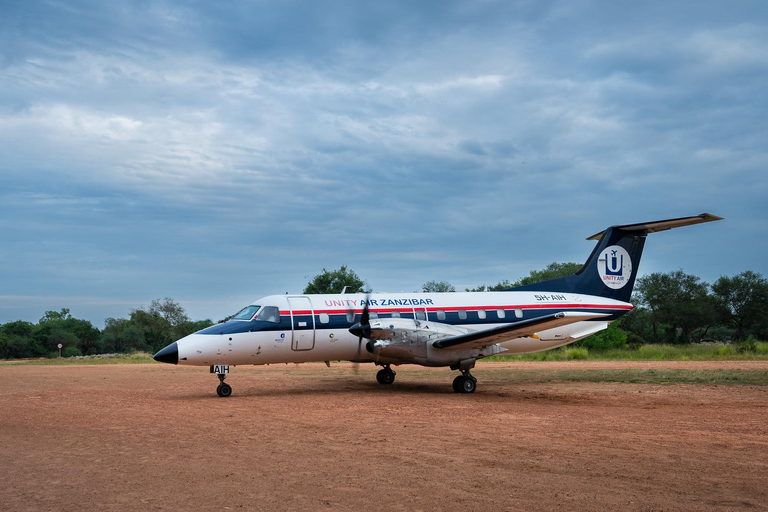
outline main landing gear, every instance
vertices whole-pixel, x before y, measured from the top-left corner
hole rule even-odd
[[[377,372],[376,378],[379,383],[383,385],[388,385],[393,383],[395,379],[396,373],[391,369],[389,365],[385,365],[385,367]]]
[[[477,379],[471,375],[469,369],[465,370],[462,370],[462,374],[456,377],[453,382],[453,388],[454,392],[459,393],[471,393],[475,392],[476,387]]]

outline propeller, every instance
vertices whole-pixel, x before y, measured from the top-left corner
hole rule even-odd
[[[360,322],[352,326],[348,331],[359,338],[359,339],[356,357],[353,363],[353,370],[356,375],[358,374],[360,360],[361,356],[362,342],[364,338],[370,339],[371,333],[369,305],[369,294],[366,294],[365,305],[361,317]]]

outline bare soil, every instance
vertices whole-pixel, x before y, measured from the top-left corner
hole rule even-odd
[[[364,365],[356,376],[349,365],[299,365],[235,368],[227,380],[235,389],[232,398],[216,397],[217,378],[206,369],[161,365],[41,366],[0,366],[0,510],[296,510],[768,510],[768,386],[657,385],[595,382],[517,382],[514,375],[546,368],[729,368],[768,371],[768,362],[602,362],[484,363],[473,371],[479,382],[475,395],[456,395],[450,387],[455,371],[401,366],[393,386],[378,385],[373,367]]]

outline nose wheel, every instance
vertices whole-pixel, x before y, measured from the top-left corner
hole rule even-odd
[[[224,373],[218,373],[217,375],[219,379],[220,383],[217,388],[217,393],[219,397],[229,397],[232,393],[232,387],[224,382],[225,378],[226,377]],[[228,367],[227,370],[228,372]]]

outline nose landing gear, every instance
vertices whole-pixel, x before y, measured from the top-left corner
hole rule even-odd
[[[223,373],[218,375],[220,382],[217,388],[217,393],[219,397],[229,397],[232,393],[232,387],[224,382],[225,376]]]
[[[232,387],[224,382],[226,376],[229,372],[229,365],[214,365],[210,367],[211,373],[216,373],[219,379],[220,383],[217,388],[217,393],[219,397],[229,397],[232,393]]]

